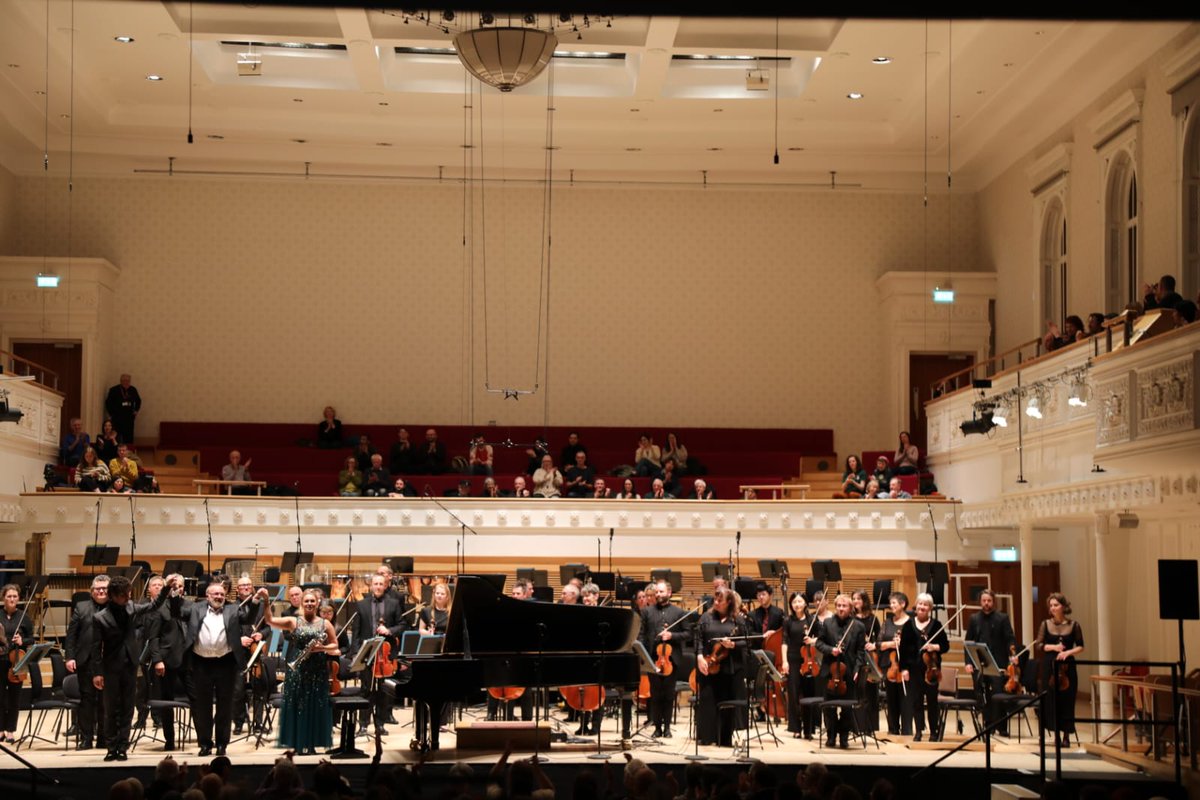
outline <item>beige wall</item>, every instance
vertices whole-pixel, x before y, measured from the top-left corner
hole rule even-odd
[[[0,164],[0,255],[12,254],[16,246],[18,217],[18,182],[15,176]]]
[[[348,422],[472,422],[510,424],[542,422],[542,395],[511,401],[483,391],[486,366],[492,387],[530,388],[534,381],[538,323],[540,194],[536,189],[488,187],[487,245],[474,261],[474,315],[467,314],[460,187],[131,179],[76,179],[74,197],[76,253],[107,257],[122,270],[115,299],[128,323],[118,325],[113,371],[130,370],[147,403],[141,419],[149,427],[164,419],[310,421],[330,402]],[[578,187],[554,192],[549,379],[551,424],[833,427],[839,451],[885,446],[894,436],[879,419],[878,388],[884,370],[875,279],[886,270],[922,268],[922,209],[920,196],[895,194]],[[930,263],[978,269],[974,198],[954,197],[954,240],[947,244],[947,200],[935,197],[930,210]],[[63,192],[51,187],[52,242],[63,242]],[[45,183],[31,177],[21,183],[26,208],[42,208]],[[23,223],[19,252],[32,253],[42,240]],[[463,351],[473,322],[473,361]],[[487,336],[484,332],[484,274],[487,278]]]
[[[1141,196],[1142,280],[1153,282],[1165,272],[1180,276],[1179,240],[1180,226],[1178,121],[1171,115],[1171,100],[1162,68],[1177,48],[1172,44],[1114,86],[1074,120],[1072,124],[1017,163],[978,194],[982,257],[995,264],[996,271],[1006,277],[999,284],[997,300],[997,345],[1000,351],[1044,333],[1037,265],[1037,227],[1034,217],[1033,183],[1027,171],[1038,157],[1063,142],[1074,142],[1070,165],[1068,200],[1068,312],[1085,318],[1092,311],[1118,311],[1104,308],[1104,161],[1094,148],[1093,119],[1111,102],[1128,89],[1144,89],[1140,126],[1141,166],[1138,176]],[[1180,37],[1180,42],[1196,34],[1191,30]]]

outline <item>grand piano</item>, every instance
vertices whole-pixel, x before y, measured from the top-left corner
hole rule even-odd
[[[443,652],[437,656],[415,657],[394,678],[384,681],[384,691],[397,698],[407,697],[428,705],[429,713],[424,719],[440,720],[445,703],[464,701],[483,688],[505,686],[548,687],[596,684],[635,691],[641,677],[639,657],[631,650],[640,630],[640,616],[630,609],[556,604],[510,598],[495,589],[486,579],[477,576],[459,575],[449,616]],[[436,722],[416,734],[420,747],[438,750],[438,726]]]

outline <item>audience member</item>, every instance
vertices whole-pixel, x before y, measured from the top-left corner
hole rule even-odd
[[[405,475],[414,473],[415,452],[410,439],[410,433],[402,426],[397,433],[397,441],[391,445],[389,456],[389,468],[391,473],[395,475]]]
[[[141,399],[137,389],[131,385],[131,377],[127,372],[120,376],[118,384],[109,388],[105,401],[105,409],[122,441],[130,444],[134,443],[134,423],[142,405]]]
[[[587,453],[587,449],[585,445],[581,444],[578,433],[574,431],[570,431],[567,438],[567,443],[562,449],[559,463],[566,465],[571,465],[576,463],[576,454],[579,452]]]
[[[595,478],[594,471],[587,463],[587,450],[579,449],[575,451],[572,465],[566,469],[565,478],[566,495],[570,497],[587,497],[593,492]]]
[[[493,476],[494,453],[492,446],[486,443],[486,439],[482,433],[476,433],[473,438],[468,457],[471,475]]]
[[[229,463],[223,466],[221,472],[221,481],[252,481],[249,469],[252,459],[247,459],[245,463],[241,463],[241,453],[237,450],[232,450],[229,455]],[[248,495],[255,494],[251,486],[232,486],[227,488],[230,495]]]
[[[1071,315],[1066,318],[1061,334],[1056,323],[1050,320],[1047,324],[1047,332],[1043,337],[1043,346],[1047,352],[1059,349],[1087,337],[1082,320],[1077,315]]]
[[[655,478],[652,483],[650,494],[646,495],[646,499],[674,499],[676,495],[666,492],[664,484],[661,478]]]
[[[1181,327],[1193,323],[1196,317],[1197,306],[1192,300],[1181,300],[1174,308],[1175,321],[1176,327]]]
[[[621,490],[615,495],[619,499],[640,499],[640,495],[636,491],[635,485],[632,478],[627,477],[623,479]]]
[[[343,427],[341,421],[337,419],[335,409],[331,406],[326,406],[323,411],[323,419],[318,425],[317,437],[316,442],[318,447],[330,449],[340,448],[344,444]]]
[[[847,455],[842,481],[841,490],[833,496],[839,499],[861,497],[866,488],[867,480],[866,472],[862,468],[857,455]]]
[[[489,476],[484,481],[481,497],[490,498],[498,498],[503,496],[499,489],[494,477]]]
[[[875,481],[881,486],[887,485],[890,481],[893,473],[890,467],[890,462],[887,456],[882,455],[877,458],[874,470],[869,477]]]
[[[636,474],[642,477],[647,477],[655,475],[661,470],[661,448],[653,442],[652,438],[647,434],[643,434],[639,440],[639,445],[635,452],[634,462]]]
[[[1098,312],[1094,312],[1088,315],[1086,324],[1085,335],[1089,337],[1103,333],[1104,331],[1103,325],[1106,320],[1104,314]]]
[[[107,490],[111,481],[111,474],[106,464],[99,459],[94,448],[89,446],[84,451],[82,459],[75,471],[75,482],[81,492],[102,492]]]
[[[358,467],[358,462],[356,456],[347,457],[344,469],[339,472],[338,481],[338,492],[340,496],[360,496],[364,482],[363,473]]]
[[[107,463],[116,458],[118,447],[122,440],[113,425],[111,420],[107,419],[103,422],[101,432],[95,439],[94,446],[100,459]]]
[[[530,493],[527,487],[526,479],[524,475],[519,475],[514,478],[512,490],[504,492],[502,496],[520,498],[529,497]]]
[[[559,497],[564,483],[563,475],[554,465],[551,456],[547,455],[542,457],[541,466],[533,473],[534,495],[548,498]]]
[[[919,449],[911,441],[911,434],[907,431],[901,431],[899,435],[899,442],[898,449],[893,458],[893,473],[903,475],[919,473]]]
[[[692,493],[689,494],[688,499],[705,500],[711,500],[715,498],[715,494],[713,489],[707,486],[706,481],[698,477],[694,482]]]
[[[597,477],[593,486],[593,490],[591,496],[594,499],[606,499],[612,496],[611,490],[607,488],[605,480],[601,477]]]
[[[874,477],[870,477],[867,483],[865,491],[863,495],[864,499],[874,499],[881,495],[881,482]]]
[[[68,433],[64,437],[60,450],[59,463],[69,467],[75,467],[82,459],[83,453],[91,444],[89,435],[83,431],[82,419],[75,417],[70,420]]]
[[[133,494],[133,489],[125,481],[123,477],[119,476],[115,476],[109,486],[108,493],[127,494]]]
[[[425,433],[426,440],[420,451],[419,455],[421,472],[425,474],[437,475],[446,472],[448,467],[447,454],[445,445],[439,441],[436,429],[430,428]]]
[[[662,463],[662,469],[657,476],[663,480],[665,490],[677,496],[680,492],[680,484],[678,478],[675,459],[664,456]]]
[[[119,444],[117,451],[117,457],[112,460],[109,465],[109,471],[113,479],[122,478],[125,485],[132,487],[138,478],[138,468],[136,464],[129,456],[129,450],[126,444]]]
[[[900,478],[897,476],[890,479],[888,491],[882,492],[877,496],[881,499],[912,499],[912,495],[908,492],[903,490]]]
[[[446,489],[443,494],[447,497],[464,498],[472,497],[472,486],[470,480],[466,479],[462,479],[453,487]]]
[[[386,497],[393,485],[390,473],[383,465],[383,456],[377,452],[371,455],[370,467],[364,474],[362,495],[368,497]]]
[[[392,487],[388,493],[388,497],[412,497],[416,496],[416,492],[412,487],[408,485],[403,477],[396,477]]]
[[[685,446],[679,443],[675,433],[668,433],[666,439],[666,446],[661,455],[664,465],[668,459],[672,459],[675,463],[677,471],[680,475],[686,475],[688,471],[688,452]]]
[[[1176,281],[1173,275],[1163,275],[1158,283],[1152,285],[1144,283],[1142,289],[1144,297],[1144,307],[1146,311],[1157,308],[1174,309],[1183,299],[1176,291]]]
[[[358,444],[354,453],[358,470],[364,473],[371,468],[371,456],[375,454],[376,450],[371,443],[369,436],[364,434],[359,437]]]

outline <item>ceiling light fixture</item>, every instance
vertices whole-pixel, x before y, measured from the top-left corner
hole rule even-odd
[[[935,287],[932,292],[932,301],[935,303],[953,303],[955,299],[955,291],[949,287],[944,288]]]
[[[150,74],[146,76],[146,80],[154,82],[164,81],[163,77],[157,74]]]
[[[880,56],[872,58],[871,63],[877,65],[884,65],[889,64],[893,61],[890,57],[884,56]]]
[[[1028,401],[1025,411],[1026,415],[1035,419],[1043,419],[1043,414],[1040,406],[1040,402],[1038,396],[1031,396]]]
[[[847,94],[847,97],[852,100],[858,100],[863,98],[863,94],[859,92],[853,91]]]
[[[1085,382],[1080,377],[1072,386],[1068,400],[1068,404],[1073,407],[1086,407],[1090,398],[1090,390]]]
[[[535,28],[509,27],[494,27],[473,29],[457,34],[453,40],[460,61],[469,72],[480,81],[505,93],[532,81],[541,74],[549,63],[559,40],[553,33]]]
[[[208,134],[206,138],[213,140],[224,140],[225,137],[223,135],[215,134]]]
[[[130,36],[120,35],[122,36],[115,36],[113,41],[126,44],[132,43],[136,40]]]
[[[47,273],[38,273],[36,277],[36,286],[39,288],[58,288],[60,279],[58,275]]]

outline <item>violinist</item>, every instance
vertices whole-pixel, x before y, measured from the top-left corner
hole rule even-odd
[[[449,587],[444,581],[438,580],[433,584],[432,595],[432,605],[422,608],[418,615],[419,623],[419,630],[422,635],[442,635],[446,633],[451,597]]]
[[[262,607],[254,600],[255,588],[249,575],[242,575],[237,580],[235,586],[235,599],[238,605],[238,613],[243,647],[252,652],[257,643],[263,639],[263,635],[256,625],[261,627]],[[248,699],[253,693],[248,691],[246,676],[239,675],[235,680],[234,691],[234,735],[241,735],[248,719]],[[255,708],[255,720],[261,722],[261,709]]]
[[[764,648],[773,651],[778,649],[778,632],[783,628],[785,619],[784,612],[772,604],[773,589],[763,581],[756,585],[756,597],[757,605],[751,610],[749,623],[755,632],[764,634],[763,644]]]
[[[851,692],[856,680],[855,670],[859,664],[865,641],[865,630],[860,622],[853,617],[851,611],[851,597],[840,593],[834,601],[835,613],[822,623],[816,635],[805,638],[805,643],[815,645],[824,657],[817,685],[825,687],[825,694],[828,699],[844,699]],[[826,747],[835,747],[835,737],[840,738],[840,747],[847,750],[849,734],[853,725],[851,709],[827,709],[825,713]]]
[[[741,598],[736,592],[725,588],[714,595],[712,608],[702,616],[698,628],[696,645],[697,659],[697,676],[696,735],[700,745],[732,746],[733,729],[746,727],[746,709],[742,705],[730,714],[720,714],[719,704],[726,701],[746,699],[746,689],[743,677],[744,655],[747,649],[747,630],[744,617],[740,616]]]
[[[185,685],[190,686],[186,672],[185,624],[190,612],[191,603],[182,596],[183,577],[177,573],[166,576],[165,582],[176,586],[175,591],[167,590],[168,597],[155,614],[145,619],[144,634],[149,645],[148,660],[151,666],[151,697],[161,700],[175,700],[179,691],[190,695],[190,689],[185,692]],[[160,730],[163,736],[164,752],[175,750],[175,738],[174,710],[169,707],[165,707],[158,711]]]
[[[940,741],[941,733],[939,727],[938,684],[940,680],[940,660],[949,649],[949,639],[941,622],[931,617],[934,601],[929,593],[920,593],[916,600],[916,613],[901,630],[900,659],[903,680],[908,681],[908,689],[912,704],[915,727],[914,741],[922,741],[926,713],[928,719],[931,741]]]
[[[1033,646],[1042,650],[1042,658],[1039,680],[1043,688],[1048,682],[1054,689],[1053,696],[1045,698],[1043,718],[1048,729],[1056,731],[1056,737],[1062,747],[1070,747],[1070,735],[1075,733],[1075,703],[1078,690],[1078,678],[1074,657],[1084,649],[1083,633],[1079,624],[1070,618],[1071,608],[1069,601],[1061,592],[1050,593],[1047,602],[1050,617],[1043,621]]]
[[[1016,639],[1009,617],[995,609],[995,593],[990,589],[985,589],[980,593],[979,602],[982,609],[969,618],[965,641],[986,644],[993,656],[1000,659],[1011,653],[1016,643]],[[982,694],[984,702],[984,720],[989,725],[1003,715],[1003,710],[992,701],[994,694],[1003,690],[1006,679],[1003,675],[991,678],[987,678],[976,673],[969,660],[965,668],[974,680],[977,692]],[[1009,734],[1008,722],[1006,718],[998,729],[998,733],[1006,738]],[[1016,659],[1009,655],[1010,660],[1015,663]]]
[[[660,580],[647,587],[647,592],[653,592],[654,603],[641,609],[641,637],[644,645],[659,668],[658,672],[648,675],[650,694],[647,706],[648,719],[654,724],[654,737],[670,738],[670,720],[674,705],[682,645],[686,638],[685,633],[679,629],[684,625],[676,625],[685,615],[684,611],[671,603],[672,588],[669,582]]]
[[[889,735],[912,736],[912,707],[906,686],[903,682],[901,669],[899,665],[899,646],[902,630],[907,624],[910,618],[907,610],[909,602],[908,596],[901,592],[893,592],[889,597],[889,612],[886,616],[876,643],[867,645],[868,649],[879,653],[880,668],[886,675],[886,708]]]
[[[783,651],[783,673],[787,676],[789,705],[788,728],[795,738],[811,740],[816,727],[815,710],[811,707],[801,710],[800,699],[816,696],[816,674],[805,674],[805,638],[818,632],[819,623],[809,608],[803,594],[794,591],[789,598],[789,615],[784,621],[781,646]],[[815,650],[807,655],[815,655]]]
[[[405,610],[399,598],[388,593],[390,587],[387,575],[378,572],[371,577],[370,593],[356,604],[355,647],[375,636],[385,636],[390,645],[393,655],[398,654],[398,641],[403,632],[410,628],[411,615],[405,616]],[[359,732],[365,733],[368,720],[373,712],[375,732],[382,734],[391,714],[390,699],[372,684],[370,692],[373,702],[372,709],[360,711]]]
[[[6,645],[4,665],[3,686],[0,690],[0,741],[15,744],[20,696],[24,680],[13,680],[12,669],[19,654],[33,643],[33,628],[31,619],[19,606],[20,589],[14,584],[7,584],[0,590],[3,606],[0,616],[3,638]],[[31,669],[30,675],[36,671]]]
[[[862,590],[857,590],[851,593],[852,612],[855,618],[864,626],[865,634],[864,650],[862,654],[862,664],[864,668],[859,670],[858,689],[865,702],[859,714],[858,721],[860,731],[868,731],[874,733],[878,731],[879,711],[879,686],[869,684],[869,677],[873,675],[872,671],[865,668],[880,634],[881,628],[879,621],[875,614],[869,592]]]
[[[814,608],[814,612],[821,623],[826,622],[835,614],[829,607],[825,591],[820,590],[813,593],[812,604]]]

